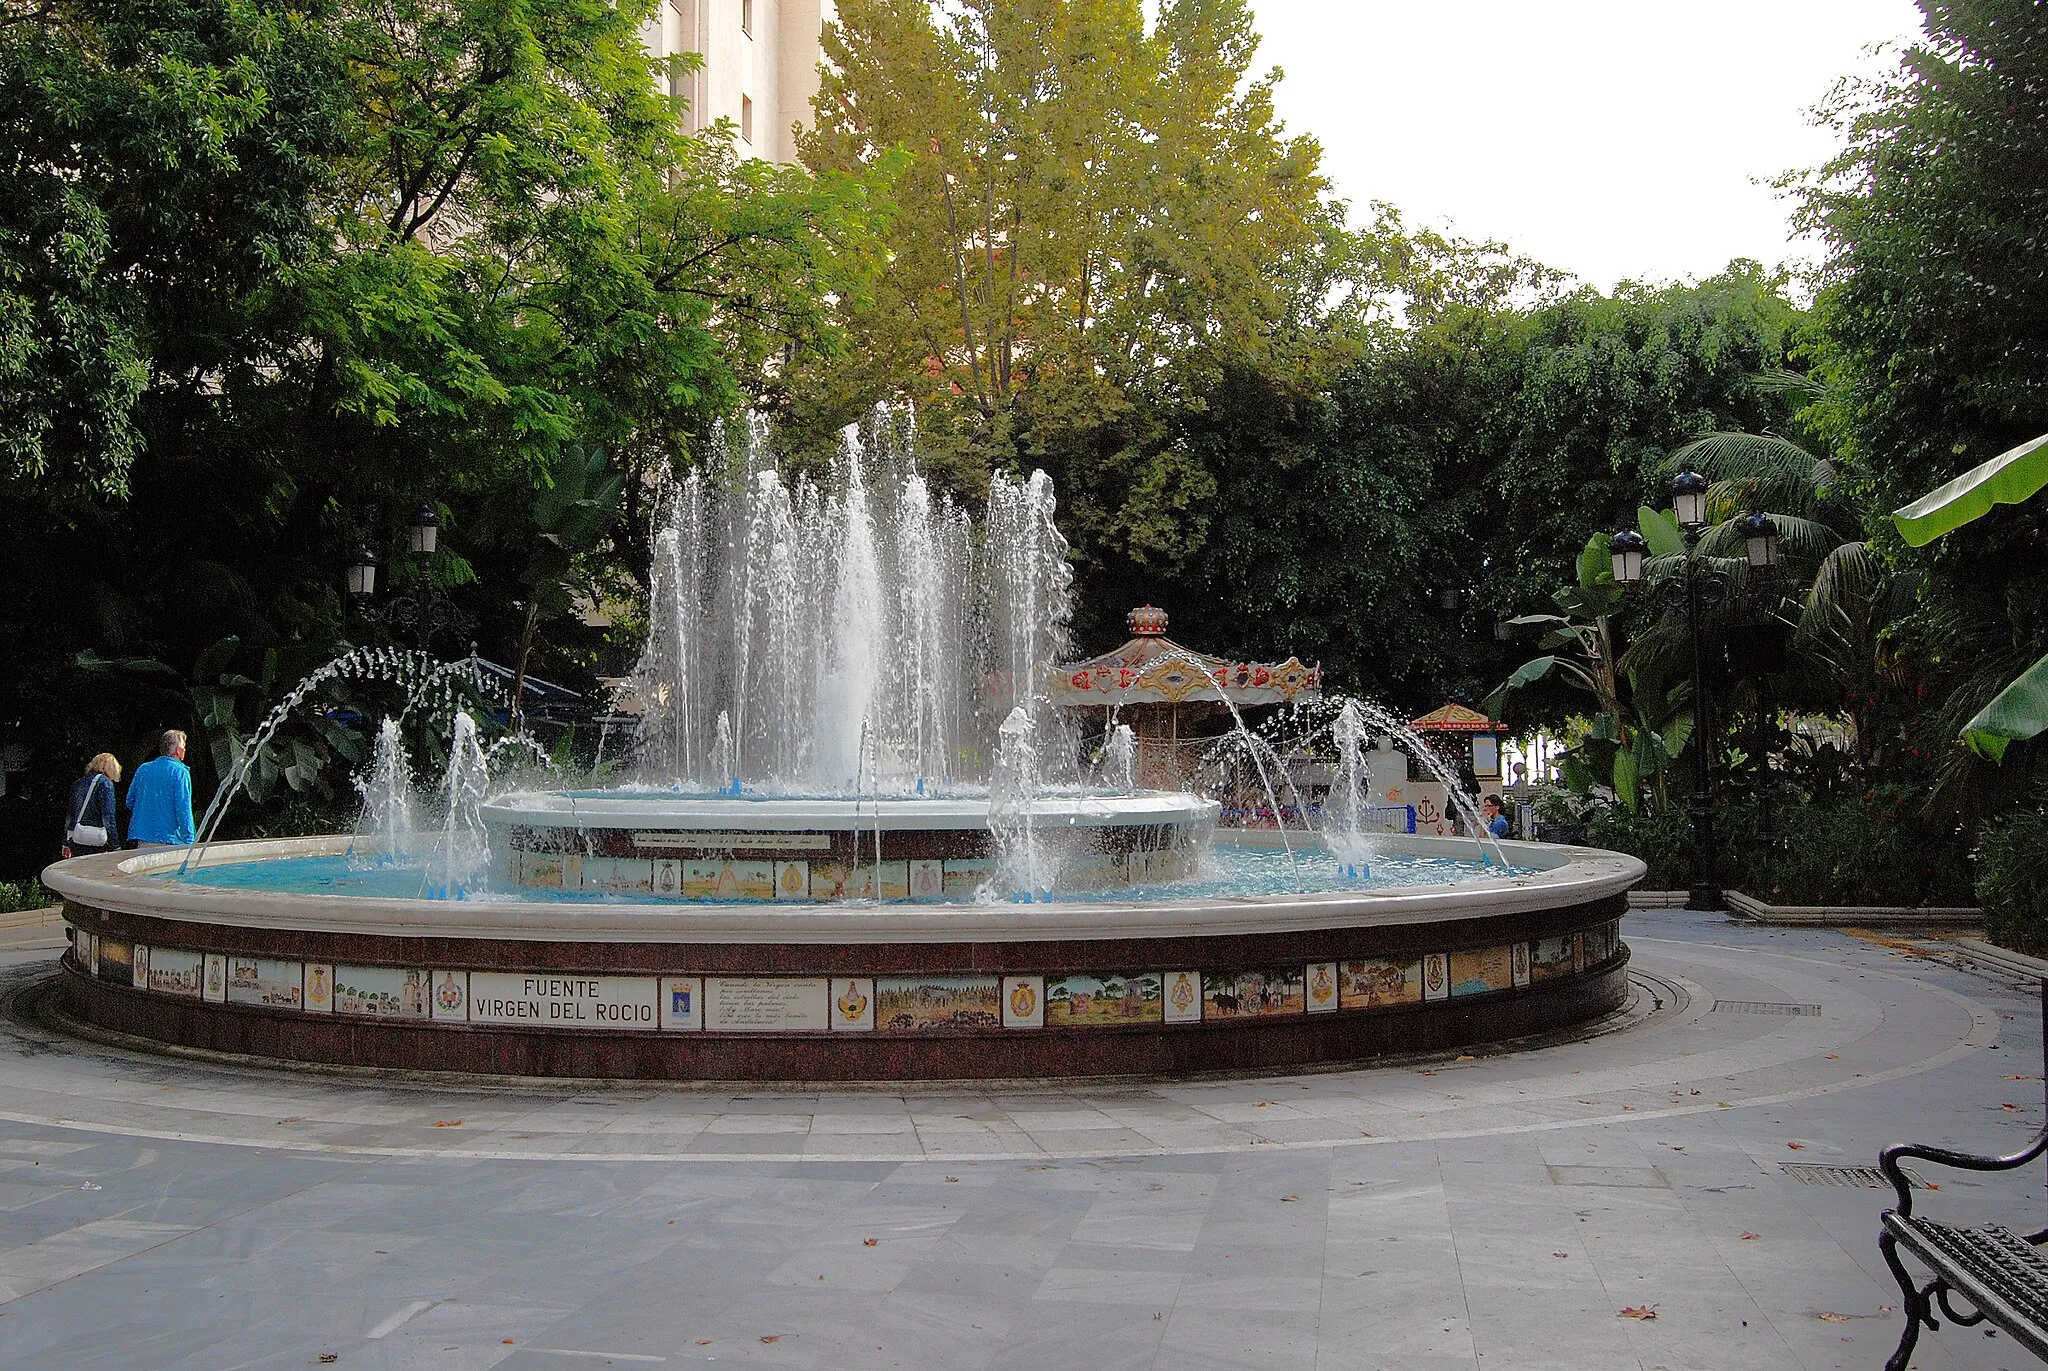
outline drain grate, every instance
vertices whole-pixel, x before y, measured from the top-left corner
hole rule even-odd
[[[1816,1164],[1779,1163],[1783,1172],[1804,1184],[1858,1188],[1891,1189],[1890,1183],[1877,1168],[1864,1166],[1843,1166]],[[1906,1174],[1912,1188],[1923,1189],[1926,1184],[1908,1170]]]
[[[1772,1002],[1726,1001],[1716,1000],[1708,1012],[1791,1015],[1798,1016],[1820,1016],[1822,1005]]]

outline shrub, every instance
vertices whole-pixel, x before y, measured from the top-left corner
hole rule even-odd
[[[1976,896],[1985,911],[1986,929],[1991,942],[2033,955],[2048,954],[2048,818],[2037,812],[2021,812],[1987,824],[1981,835],[1977,852]]]
[[[1906,792],[1881,787],[1862,794],[1802,800],[1785,795],[1774,799],[1767,829],[1762,803],[1753,798],[1722,806],[1715,812],[1720,883],[1772,904],[1855,906],[1965,905],[1972,902],[1967,837],[1922,815]],[[1681,890],[1692,882],[1689,814],[1676,807],[1664,813],[1633,815],[1615,805],[1602,811],[1588,824],[1588,842],[1641,857],[1651,867],[1644,888]]]
[[[37,879],[32,878],[19,882],[0,882],[0,914],[39,910],[59,902],[59,897],[41,886]]]

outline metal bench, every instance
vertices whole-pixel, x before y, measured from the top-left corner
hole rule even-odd
[[[2048,1154],[2048,1125],[2021,1150],[2004,1156],[1983,1156],[1916,1144],[1896,1144],[1881,1151],[1878,1166],[1897,1194],[1897,1208],[1883,1212],[1879,1247],[1902,1290],[1907,1323],[1886,1371],[1906,1371],[1922,1327],[1937,1329],[1936,1307],[1955,1325],[1965,1327],[1987,1322],[2005,1331],[2038,1359],[2048,1362],[2048,1229],[2020,1235],[1999,1224],[1973,1228],[1944,1224],[1913,1215],[1912,1180],[1900,1164],[1910,1158],[1962,1170],[1989,1172],[2013,1170]],[[1918,1286],[1899,1256],[1902,1248],[1934,1274],[1925,1285]],[[2044,1077],[2048,1077],[2048,979],[2042,982],[2044,1018]],[[1959,1297],[1969,1308],[1959,1313],[1950,1297]]]

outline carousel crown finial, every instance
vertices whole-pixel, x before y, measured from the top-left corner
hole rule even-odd
[[[1147,604],[1133,609],[1127,615],[1127,624],[1130,632],[1137,636],[1164,636],[1169,616],[1163,609]]]

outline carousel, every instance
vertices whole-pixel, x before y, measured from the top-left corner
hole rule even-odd
[[[1292,657],[1281,663],[1240,662],[1188,649],[1166,636],[1168,614],[1158,607],[1147,605],[1130,610],[1126,620],[1132,639],[1108,653],[1057,668],[1052,694],[1055,705],[1078,712],[1100,712],[1104,733],[1116,722],[1130,726],[1137,740],[1136,781],[1143,789],[1182,790],[1217,737],[1233,726],[1232,713],[1311,700],[1319,697],[1322,681],[1321,665],[1307,666]]]

